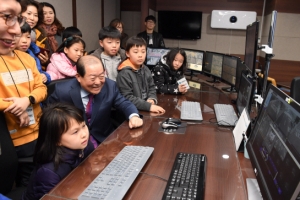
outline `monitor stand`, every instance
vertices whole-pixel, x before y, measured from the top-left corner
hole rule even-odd
[[[260,188],[259,188],[257,180],[254,178],[247,178],[246,180],[248,196],[248,200],[258,200],[263,199],[260,191]]]
[[[236,93],[236,91],[234,87],[232,86],[230,87],[222,87],[221,89],[226,92],[230,92],[231,93],[232,92]]]
[[[220,81],[215,77],[212,78],[214,79],[206,80],[206,81],[210,83],[220,83]]]

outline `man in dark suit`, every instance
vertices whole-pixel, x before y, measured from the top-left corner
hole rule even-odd
[[[100,143],[113,131],[113,126],[110,117],[112,107],[121,111],[129,121],[129,127],[134,128],[142,126],[143,120],[139,117],[137,108],[128,100],[121,95],[115,82],[109,79],[105,78],[105,72],[101,61],[95,56],[88,55],[80,58],[77,64],[77,72],[76,79],[72,79],[69,81],[61,83],[57,83],[55,87],[55,91],[50,95],[47,101],[48,103],[61,102],[71,103],[86,113],[85,118],[86,123],[89,127],[89,130],[91,135],[91,139],[95,147],[95,139],[98,145]],[[91,101],[92,103],[91,116],[87,115],[87,110]],[[92,96],[92,101],[89,97]]]

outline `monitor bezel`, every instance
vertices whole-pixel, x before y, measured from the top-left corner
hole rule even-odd
[[[210,72],[204,71],[205,65],[206,67],[207,59],[207,53],[210,53],[219,55],[223,56],[224,59],[224,55],[226,55],[221,53],[216,52],[206,51],[205,54],[205,58],[204,60],[205,62],[203,67],[202,70],[203,73],[211,76],[217,78],[221,79],[222,76],[222,72],[220,77],[219,77],[215,75],[211,74],[211,69]],[[221,73],[223,70],[223,59],[222,61],[222,68]]]
[[[263,199],[270,199],[271,197],[268,188],[265,183],[265,178],[259,174],[262,174],[261,169],[259,165],[253,149],[251,145],[251,142],[255,139],[252,132],[255,130],[255,127],[262,116],[263,108],[264,108],[265,98],[260,109],[260,110],[257,118],[255,122],[248,141],[247,140],[246,147],[253,169],[257,169],[254,172],[256,176],[257,181],[259,185],[260,191],[262,195]],[[270,91],[271,90],[275,91],[277,95],[278,95],[283,99],[288,100],[285,98],[290,98],[289,105],[300,113],[300,104],[299,104],[293,99],[275,86],[271,84],[270,83],[265,97],[267,97]],[[298,184],[298,190],[300,190],[300,186]]]
[[[187,51],[185,50],[189,51],[200,52],[203,54],[202,61],[202,67],[201,71],[192,69],[190,69],[187,65],[186,69],[187,69],[198,72],[202,72],[203,71],[204,63],[205,55],[205,51],[201,50],[197,50],[193,49],[182,48],[182,50]]]
[[[146,60],[145,64],[146,66],[150,66],[153,67],[157,65],[158,64],[154,65],[147,64],[148,48],[151,49],[165,49],[170,51],[171,49],[170,48],[166,48],[160,47],[159,48],[155,47],[147,47],[146,50],[146,55],[145,62]]]
[[[240,60],[240,57],[235,56],[231,55],[226,55],[226,53],[223,57],[222,68],[222,76],[221,74],[222,78],[221,76],[222,82],[224,82],[230,85],[231,86],[235,87],[236,83],[236,69],[238,64],[238,60]],[[228,81],[223,78],[224,63],[224,59],[225,55],[226,57],[235,58],[236,58],[237,63],[236,61],[235,74],[235,84],[232,84],[232,83]]]
[[[247,26],[246,30],[246,34],[245,49],[244,61],[246,65],[250,68],[252,72],[252,76],[255,76],[256,70],[255,72],[256,67],[256,63],[258,47],[258,42],[259,26],[259,21],[256,21],[251,24]],[[246,62],[247,54],[249,54],[249,52],[247,52],[247,39],[249,36],[249,29],[253,27],[255,27],[255,39],[254,48],[254,52],[250,52],[253,53],[253,59],[252,57],[253,66],[248,66],[248,64]],[[249,44],[248,45],[249,47]]]

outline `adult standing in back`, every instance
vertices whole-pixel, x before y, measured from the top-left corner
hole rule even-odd
[[[43,2],[39,4],[39,12],[38,10],[39,20],[38,27],[42,29],[46,32],[49,44],[50,44],[50,52],[51,54],[57,50],[59,45],[63,42],[61,36],[64,29],[61,22],[57,19],[56,14],[55,8],[51,4],[46,2]]]
[[[166,47],[165,46],[163,38],[163,36],[159,33],[155,31],[154,30],[156,23],[156,18],[152,15],[150,15],[145,18],[145,24],[146,30],[138,34],[137,33],[137,37],[142,37],[147,43],[147,47],[162,48]]]

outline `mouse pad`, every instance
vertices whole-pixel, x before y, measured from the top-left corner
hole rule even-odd
[[[160,124],[158,131],[159,132],[163,132],[167,134],[184,134],[186,132],[187,122],[182,122],[180,126],[181,127],[179,127],[176,129],[165,129],[161,127],[161,125],[163,122],[163,121],[158,123]]]

